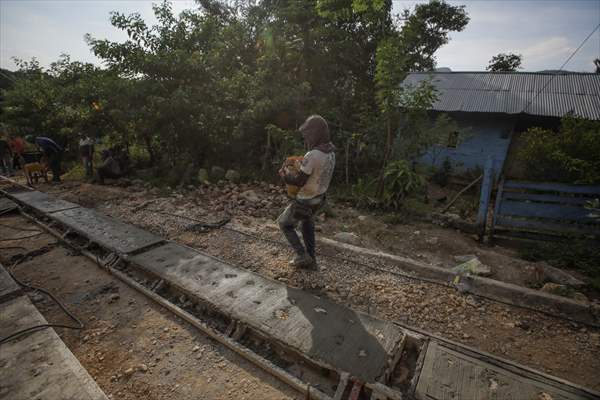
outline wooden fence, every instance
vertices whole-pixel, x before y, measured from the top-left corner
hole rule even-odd
[[[596,239],[600,238],[600,218],[593,216],[592,211],[586,207],[592,200],[600,198],[600,185],[573,185],[554,183],[524,182],[509,180],[502,180],[499,185],[497,193],[492,225],[491,234],[497,236],[514,236],[534,238],[547,237],[590,237]]]

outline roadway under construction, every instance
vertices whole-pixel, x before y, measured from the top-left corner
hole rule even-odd
[[[364,398],[377,399],[599,399],[598,393],[554,377],[420,330],[351,310],[322,296],[289,286],[210,256],[198,250],[173,242],[90,209],[29,189],[10,181],[3,181],[1,201],[4,209],[9,210],[14,203],[19,212],[58,238],[64,245],[75,249],[121,280],[205,333],[310,398],[339,400]],[[14,304],[16,296],[3,296],[0,309],[19,320],[19,311],[32,307]],[[28,380],[42,379],[37,375],[0,385],[15,391]],[[15,283],[4,273],[0,283],[4,291],[10,292]],[[0,336],[5,337],[16,325],[3,324]],[[2,352],[0,363],[7,366],[7,352]],[[79,379],[89,379],[79,374]]]

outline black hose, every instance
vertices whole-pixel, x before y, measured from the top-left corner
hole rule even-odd
[[[0,226],[10,229],[21,231],[34,232],[38,232],[36,233],[43,232],[38,229],[32,229],[16,227],[10,226],[11,225],[0,224]]]
[[[36,237],[41,235],[45,233],[46,232],[39,232],[37,233],[32,235],[20,237],[4,239],[0,239],[0,242],[10,241],[26,239]]]
[[[13,269],[22,261],[26,259],[26,255],[19,260],[18,259],[8,271],[9,274],[20,286],[30,290],[41,292],[48,296],[60,307],[67,316],[77,323],[77,326],[61,324],[42,324],[23,329],[0,339],[0,345],[25,334],[48,328],[62,328],[80,330],[84,328],[84,324],[74,315],[50,292],[42,288],[26,284],[14,276]]]
[[[363,263],[354,259],[326,254],[316,251],[317,254],[324,257],[352,263],[368,269],[401,277],[415,281],[424,282],[451,289],[456,289],[451,283],[442,282],[432,279],[425,278],[390,270],[385,268],[377,267]],[[488,296],[483,294],[469,293],[472,296],[484,299],[489,301],[507,306],[535,312],[551,317],[570,322],[578,322],[570,318],[558,315],[548,311],[531,307],[525,305],[515,304]],[[227,226],[221,226],[220,228],[234,232],[254,239],[263,241],[285,247],[288,247],[288,244],[280,241],[262,237],[235,229]],[[196,222],[202,223],[202,221],[185,216],[156,211],[149,209],[148,211],[181,218]],[[587,326],[597,327],[597,325],[585,322],[579,322]]]
[[[408,279],[437,285],[449,288],[454,288],[451,284],[438,281],[432,279],[424,278],[387,269],[366,264],[354,259],[326,254],[316,250],[317,255],[324,257],[340,261],[349,262],[367,269],[373,270],[378,272],[387,273]],[[169,216],[190,220],[199,223],[191,226],[206,226],[212,229],[219,228],[227,230],[258,240],[278,245],[282,247],[288,247],[288,244],[277,240],[266,238],[253,234],[238,230],[224,225],[231,220],[230,216],[217,223],[207,223],[190,217],[149,209],[147,211]],[[209,230],[200,231],[201,234],[206,232]],[[186,230],[191,230],[190,228],[186,228]]]

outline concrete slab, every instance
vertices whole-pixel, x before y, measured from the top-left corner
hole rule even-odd
[[[16,296],[22,294],[21,288],[13,279],[9,274],[2,264],[0,264],[0,304]]]
[[[17,209],[17,204],[11,200],[5,197],[0,197],[0,214],[3,213],[7,212],[11,210]]]
[[[194,250],[173,243],[169,243],[131,257],[130,261],[195,297],[213,306],[222,312],[264,334],[287,347],[304,355],[324,366],[347,372],[365,382],[374,382],[381,377],[388,366],[394,359],[404,338],[404,331],[393,323],[379,320],[365,314],[358,313],[328,300],[265,278],[259,275],[224,263]]]
[[[108,400],[105,395],[92,378],[51,328],[47,328],[0,345],[0,398],[18,400],[73,400]],[[19,330],[32,326],[47,323],[43,317],[25,296],[20,296],[0,305],[0,337],[5,337]]]
[[[75,208],[53,213],[51,217],[71,229],[81,234],[104,247],[121,254],[129,253],[140,250],[149,246],[160,243],[163,239],[146,231],[86,208]]]
[[[593,395],[588,396],[583,392],[529,371],[517,371],[507,365],[503,368],[503,362],[495,359],[493,364],[473,357],[448,347],[441,343],[432,340],[429,345],[425,357],[422,371],[420,375],[415,394],[417,400],[478,399],[513,400],[518,399],[545,399],[560,400],[593,399]]]
[[[14,198],[30,207],[34,208],[37,211],[45,213],[50,213],[73,208],[79,207],[79,205],[60,199],[50,196],[42,192],[36,191],[26,191],[12,194]]]

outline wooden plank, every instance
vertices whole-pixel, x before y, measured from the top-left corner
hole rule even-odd
[[[518,189],[538,190],[539,191],[558,192],[580,194],[586,194],[600,196],[600,185],[575,185],[556,183],[551,183],[529,182],[507,180],[505,183],[505,188]]]
[[[497,216],[496,223],[496,228],[517,228],[527,230],[552,232],[558,234],[565,235],[570,234],[581,235],[583,234],[599,236],[600,234],[600,227],[591,225],[586,225],[564,224],[534,220],[521,219],[502,216]]]
[[[516,201],[503,199],[499,212],[500,216],[517,216],[531,218],[541,218],[562,221],[571,221],[581,223],[598,223],[598,219],[592,218],[590,215],[591,211],[582,207],[560,204],[538,203],[531,203],[520,201]]]
[[[493,185],[493,158],[488,156],[485,166],[484,175],[480,193],[479,209],[478,212],[476,222],[480,239],[484,236],[485,232],[491,193]]]
[[[587,202],[591,201],[595,198],[586,196],[582,197],[578,196],[578,197],[560,195],[544,194],[539,194],[519,192],[514,192],[504,191],[503,198],[509,200],[516,200],[536,202],[547,203],[555,203],[564,204],[579,205],[584,206]]]
[[[496,197],[492,219],[492,227],[491,227],[489,240],[492,241],[496,224],[497,224],[497,217],[499,214],[499,212],[503,196],[504,184],[505,181],[503,177],[502,177],[498,186]]]

